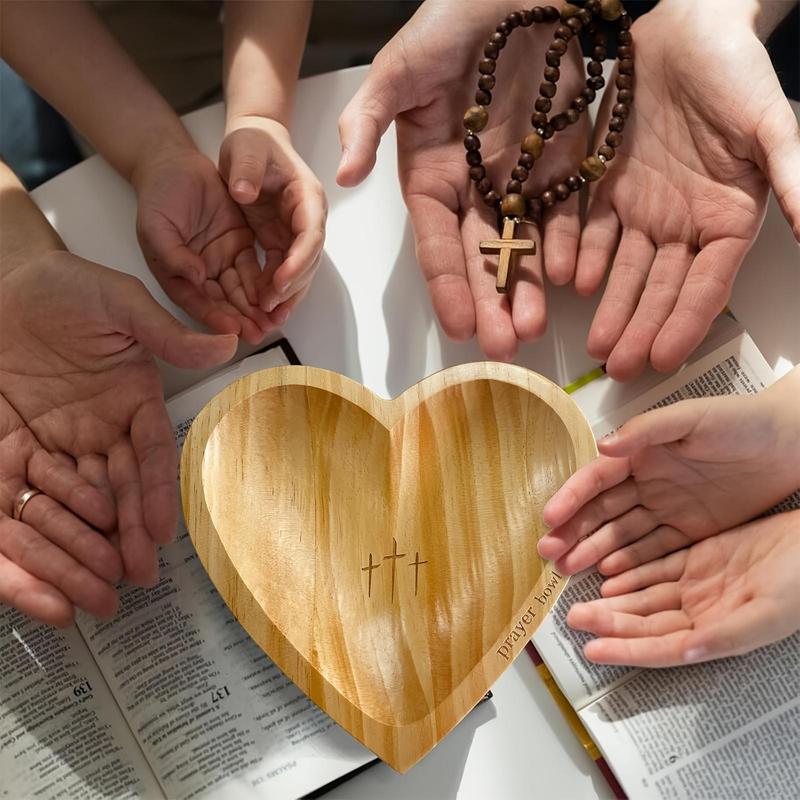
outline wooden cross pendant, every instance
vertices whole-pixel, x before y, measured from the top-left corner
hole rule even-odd
[[[479,249],[482,254],[492,254],[499,253],[499,259],[496,283],[497,292],[504,293],[508,290],[509,275],[512,264],[511,260],[514,253],[525,254],[536,254],[536,246],[535,241],[530,239],[514,239],[515,227],[519,219],[509,217],[505,217],[503,223],[502,238],[484,241],[480,243]]]

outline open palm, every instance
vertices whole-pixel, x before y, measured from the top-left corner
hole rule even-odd
[[[800,146],[795,118],[778,82],[767,53],[751,29],[721,20],[714,23],[714,42],[710,41],[703,27],[677,9],[660,6],[634,23],[636,47],[635,106],[624,130],[625,143],[606,179],[593,187],[587,223],[581,239],[575,286],[582,294],[594,292],[614,257],[607,286],[590,332],[588,347],[594,357],[607,361],[608,373],[623,380],[638,374],[649,361],[660,371],[678,367],[701,341],[714,318],[726,305],[736,273],[761,227],[770,183],[800,239]],[[606,96],[600,122],[609,117],[614,91]]]
[[[345,186],[362,180],[373,166],[379,138],[392,120],[396,121],[399,176],[416,238],[417,257],[426,278],[435,312],[446,334],[461,341],[477,334],[482,349],[492,358],[511,359],[520,341],[539,337],[547,326],[542,273],[531,267],[532,260],[521,259],[511,299],[497,293],[490,263],[479,252],[479,241],[497,236],[495,214],[486,209],[469,180],[464,156],[462,116],[473,101],[478,61],[495,25],[510,11],[507,3],[483,2],[426,3],[377,56],[363,85],[339,119],[344,154],[337,178]],[[531,128],[529,121],[536,84],[528,76],[540,76],[553,27],[534,25],[534,30],[514,30],[499,58],[488,127],[481,134],[481,151],[488,174],[501,194],[520,153],[520,141]],[[548,275],[558,283],[570,280],[579,229],[577,196],[549,211],[544,224],[544,262]],[[560,181],[574,170],[584,154],[586,131],[582,121],[565,129],[547,144],[546,155],[536,164],[526,189],[538,195],[556,176]],[[561,75],[553,113],[567,107],[583,86],[582,66],[575,42],[561,61]]]
[[[716,536],[606,581],[602,587],[603,599],[574,605],[566,619],[570,625],[602,637],[586,644],[585,655],[592,661],[652,667],[672,666],[737,655],[778,640],[800,630],[800,583],[796,580],[800,566],[800,548],[797,535],[800,524],[800,510],[764,518]]]
[[[232,336],[209,336],[186,329],[156,303],[138,280],[61,251],[51,251],[2,276],[3,308],[0,369],[4,395],[44,448],[68,461],[82,478],[105,495],[113,511],[104,523],[117,528],[125,572],[130,580],[142,584],[153,583],[157,574],[155,543],[170,540],[177,525],[176,454],[158,371],[150,352],[177,366],[198,367],[221,363],[232,356],[237,340]]]

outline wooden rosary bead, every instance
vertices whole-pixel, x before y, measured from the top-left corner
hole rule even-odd
[[[588,87],[598,92],[605,84],[605,79],[601,76],[596,76],[588,79],[586,83]]]
[[[552,106],[551,100],[545,97],[540,96],[536,100],[534,104],[535,109],[545,113],[549,112]]]
[[[573,35],[578,35],[581,31],[583,27],[582,21],[576,16],[575,16],[568,19],[564,24],[572,31]]]
[[[631,89],[633,85],[633,80],[632,76],[628,75],[617,75],[615,82],[617,89]]]
[[[629,30],[632,24],[632,20],[630,16],[627,12],[623,12],[621,16],[618,21],[618,26],[620,30],[625,31]]]
[[[499,46],[494,42],[490,41],[484,48],[484,55],[486,58],[495,59],[498,57],[500,50]]]
[[[618,65],[618,69],[619,73],[625,75],[629,75],[633,73],[633,60],[630,58],[619,60]]]
[[[571,107],[564,112],[564,116],[566,117],[568,124],[574,124],[578,120],[580,115],[578,111]]]
[[[475,95],[475,101],[478,105],[485,106],[490,105],[492,98],[491,92],[486,91],[482,90],[478,90]]]
[[[620,117],[613,116],[610,120],[608,127],[610,131],[621,132],[623,131],[625,123],[625,119]]]
[[[547,190],[543,192],[540,199],[541,199],[543,206],[548,208],[553,206],[556,201],[556,197],[555,193],[551,190]]]
[[[496,67],[496,63],[495,59],[489,58],[483,58],[479,63],[478,69],[481,74],[494,74]]]
[[[497,32],[502,34],[507,37],[511,33],[511,28],[507,21],[503,20],[501,23],[499,23],[496,29]]]
[[[623,11],[621,0],[600,0],[600,14],[603,19],[607,21],[613,21],[618,19],[622,15]]]
[[[531,132],[526,135],[523,140],[521,146],[521,150],[525,153],[529,154],[533,159],[537,159],[541,157],[544,149],[544,140],[537,132]]]
[[[623,137],[620,133],[611,131],[606,137],[605,141],[610,147],[617,148],[622,144]]]
[[[591,24],[593,19],[591,12],[585,8],[581,8],[576,15],[578,19],[580,19],[584,26],[587,26]]]
[[[617,103],[625,104],[629,106],[633,100],[633,92],[629,89],[623,89],[618,91],[616,99]]]
[[[464,138],[464,145],[467,151],[478,150],[480,149],[480,140],[475,134],[469,133]]]
[[[555,186],[553,190],[556,196],[559,201],[564,201],[569,197],[570,191],[565,183],[560,183]]]
[[[499,32],[494,32],[490,37],[490,43],[496,44],[501,51],[505,45],[507,41],[507,37],[503,34]]]
[[[463,120],[464,127],[469,131],[473,133],[477,133],[484,129],[488,121],[489,116],[486,108],[478,105],[470,107],[465,113]]]
[[[520,181],[512,179],[506,183],[506,194],[517,194],[521,193],[522,185]]]
[[[472,181],[476,183],[482,180],[486,177],[486,170],[484,164],[474,166],[470,167],[469,172],[469,176]]]
[[[555,30],[554,35],[555,40],[562,40],[568,42],[572,37],[574,35],[572,29],[565,25],[559,25]]]
[[[570,18],[578,14],[580,10],[578,6],[571,3],[567,2],[562,7],[560,15],[560,19],[564,22]]]
[[[605,144],[598,147],[598,155],[605,158],[606,162],[610,161],[614,158],[615,154],[615,149]]]
[[[560,77],[560,71],[558,67],[546,66],[544,70],[544,76],[545,80],[552,83],[556,83]]]
[[[545,61],[548,66],[557,67],[560,65],[560,54],[551,48],[546,51],[545,56]]]
[[[540,84],[539,91],[540,95],[546,98],[552,98],[556,95],[557,88],[555,84],[550,82],[544,82]]]
[[[571,104],[572,108],[581,113],[586,110],[587,104],[587,100],[582,96],[580,95],[573,99]]]
[[[488,207],[493,208],[499,206],[500,200],[499,194],[496,191],[492,190],[483,195],[483,201]]]
[[[624,118],[628,117],[630,109],[628,104],[622,103],[617,102],[612,108],[612,115]]]
[[[521,217],[525,215],[526,208],[525,199],[519,192],[505,194],[501,201],[501,212],[503,216],[516,217]]]
[[[545,140],[551,139],[555,132],[555,130],[551,122],[547,122],[542,128],[542,138]]]
[[[567,127],[568,121],[566,115],[563,113],[554,116],[550,121],[555,131],[559,131],[563,130]]]
[[[602,62],[606,59],[607,55],[607,51],[605,47],[600,45],[592,47],[591,58],[596,61]]]
[[[618,33],[617,38],[618,45],[626,46],[631,45],[633,41],[632,35],[628,30],[623,30]]]
[[[481,90],[490,91],[493,89],[496,83],[496,78],[494,75],[490,75],[481,75],[478,82],[478,85]]]
[[[511,178],[522,183],[526,181],[529,176],[529,170],[521,166],[517,166],[512,169]]]
[[[528,9],[520,11],[521,17],[521,21],[520,23],[522,27],[528,27],[534,22],[533,11]]]
[[[559,56],[563,56],[567,50],[567,44],[564,40],[559,38],[555,38],[551,43],[549,49],[555,51]]]
[[[587,105],[592,103],[596,98],[596,90],[592,86],[588,85],[581,91],[581,95],[586,101]]]
[[[598,61],[592,59],[587,66],[587,72],[589,76],[593,77],[602,75],[603,71],[603,65]]]
[[[586,158],[582,161],[579,170],[580,174],[585,180],[590,182],[595,181],[602,177],[606,170],[604,162],[598,157],[593,155]]]
[[[510,13],[507,17],[506,20],[512,29],[514,29],[520,26],[522,21],[520,13],[515,11]]]
[[[601,30],[597,30],[593,35],[592,41],[593,45],[598,46],[602,46],[604,47],[608,45],[608,36],[605,31]]]
[[[527,216],[531,219],[536,221],[540,221],[543,211],[543,204],[540,198],[527,198],[526,203]]]
[[[584,8],[592,14],[599,14],[601,7],[600,0],[588,0],[585,4]]]
[[[539,24],[544,23],[544,9],[539,6],[532,8],[531,12],[534,23]]]
[[[538,111],[534,111],[531,116],[531,123],[534,128],[540,128],[547,123],[548,119],[546,113]]]
[[[522,152],[518,159],[518,165],[528,171],[530,171],[533,166],[534,162],[534,157],[530,153]]]
[[[482,163],[482,158],[480,152],[477,150],[471,150],[466,152],[466,159],[467,163],[471,166],[476,166]]]
[[[488,177],[484,177],[476,183],[476,187],[479,193],[484,195],[491,190],[492,186],[490,179]]]
[[[548,5],[543,8],[543,21],[547,23],[551,23],[555,22],[560,18],[560,14],[557,8]]]
[[[617,59],[630,59],[633,54],[633,50],[631,46],[624,45],[617,48]]]
[[[565,183],[570,192],[575,192],[580,190],[583,184],[579,176],[573,175],[568,177],[565,181]]]

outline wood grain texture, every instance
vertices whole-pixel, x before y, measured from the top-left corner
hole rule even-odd
[[[211,579],[241,624],[283,671],[329,715],[396,770],[405,771],[430,750],[472,708],[519,653],[566,584],[536,552],[543,505],[571,473],[597,455],[591,430],[574,402],[554,384],[523,368],[489,362],[453,367],[428,378],[390,402],[338,374],[306,366],[269,369],[242,378],[215,397],[196,418],[184,446],[181,468],[182,503],[188,530]]]

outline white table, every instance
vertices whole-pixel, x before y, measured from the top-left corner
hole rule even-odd
[[[301,80],[293,129],[296,146],[325,185],[330,205],[325,258],[308,297],[283,330],[303,362],[343,372],[384,396],[392,396],[441,367],[483,358],[475,342],[456,344],[447,340],[436,326],[415,258],[413,237],[397,181],[393,128],[384,137],[373,174],[357,189],[341,190],[333,180],[340,153],[335,120],[364,77],[364,67]],[[523,798],[538,796],[572,800],[612,796],[606,783],[573,735],[526,655],[522,655],[494,686],[494,702],[479,707],[420,764],[403,777],[381,764],[331,792],[332,798]],[[158,300],[186,323],[189,319],[167,299],[145,265],[135,237],[135,199],[131,188],[96,156],[52,180],[32,193],[73,253],[139,276]],[[797,245],[772,200],[763,230],[737,280],[731,305],[773,367],[782,372],[800,361],[800,274]],[[569,288],[548,287],[549,327],[544,339],[521,348],[517,361],[563,384],[595,367],[584,347],[596,300],[580,298]],[[220,105],[190,114],[185,121],[200,148],[215,160],[224,122]],[[167,395],[195,382],[199,374],[164,368]]]

